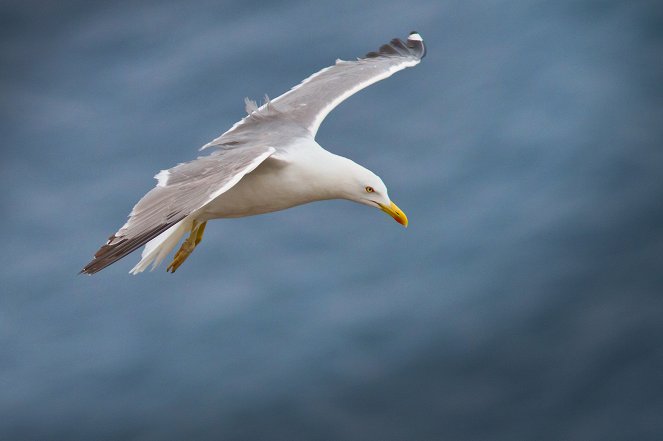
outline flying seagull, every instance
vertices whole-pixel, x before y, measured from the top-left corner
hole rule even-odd
[[[346,199],[380,209],[404,226],[408,224],[407,216],[389,198],[386,186],[376,174],[348,159],[325,150],[314,139],[320,125],[329,112],[351,95],[403,69],[417,65],[425,55],[423,40],[417,32],[411,32],[406,42],[396,39],[354,61],[337,60],[334,65],[321,70],[287,92],[259,107],[254,101],[245,100],[248,115],[201,149],[213,149],[210,154],[159,172],[156,176],[157,185],[134,206],[127,221],[97,252],[80,273],[94,274],[144,245],[141,260],[130,272],[134,274],[142,272],[151,264],[153,270],[179,242],[184,235],[189,233],[166,270],[174,273],[200,243],[208,220],[219,218],[235,218],[272,212],[319,200]]]

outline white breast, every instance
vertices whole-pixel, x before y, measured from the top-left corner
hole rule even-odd
[[[333,183],[325,179],[326,163],[334,156],[315,143],[307,140],[306,144],[295,146],[274,158],[269,158],[232,188],[212,201],[201,214],[200,219],[228,218],[249,216],[276,211],[319,200],[330,199],[338,196],[333,189]]]

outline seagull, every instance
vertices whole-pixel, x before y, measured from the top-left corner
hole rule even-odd
[[[349,159],[327,151],[315,141],[317,131],[325,117],[344,100],[361,90],[401,70],[419,64],[426,52],[422,37],[416,32],[411,32],[406,41],[394,39],[377,50],[353,61],[337,60],[335,64],[319,71],[285,93],[272,100],[266,97],[264,104],[259,107],[255,101],[245,99],[247,115],[219,137],[203,146],[200,150],[211,150],[210,154],[159,172],[155,177],[157,184],[133,208],[126,223],[95,253],[94,257],[80,272],[86,274],[94,274],[145,245],[140,261],[131,270],[132,275],[141,273],[152,264],[152,269],[157,267],[187,233],[167,270],[174,273],[201,242],[207,221],[219,218],[236,218],[273,212],[320,200],[345,199],[382,210],[406,228],[409,221],[401,209],[389,198],[386,186],[375,173]]]

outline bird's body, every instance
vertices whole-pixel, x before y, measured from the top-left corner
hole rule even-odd
[[[313,75],[291,90],[260,107],[247,99],[246,106],[248,115],[219,137],[201,148],[215,148],[211,154],[156,174],[157,186],[145,195],[133,209],[126,224],[108,240],[82,272],[92,275],[145,244],[141,260],[131,271],[135,274],[143,271],[151,264],[158,265],[188,231],[188,235],[167,270],[174,272],[201,241],[207,221],[219,218],[235,218],[272,212],[315,201],[330,199],[346,199],[381,209],[407,227],[407,217],[389,198],[386,187],[380,178],[369,170],[348,159],[325,150],[314,139],[321,121],[334,107],[353,93],[402,69],[418,64],[425,53],[422,38],[413,31],[405,44],[397,39],[356,61],[342,61]]]
[[[201,219],[208,220],[219,218],[235,218],[273,212],[316,201],[343,198],[342,188],[336,185],[340,179],[338,175],[339,169],[349,166],[350,160],[327,151],[311,139],[302,139],[283,149],[278,157],[271,156],[252,172],[248,174],[234,186],[208,204],[201,214]]]

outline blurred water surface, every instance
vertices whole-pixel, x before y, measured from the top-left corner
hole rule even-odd
[[[273,2],[3,2],[0,11],[0,128],[2,132],[1,193],[3,244],[0,256],[0,440],[304,439],[309,440],[654,440],[663,437],[663,298],[663,178],[662,7],[655,1],[378,1],[366,3],[341,0],[327,4],[299,1]],[[75,275],[105,238],[120,226],[133,205],[153,184],[156,171],[196,157],[197,149],[243,116],[243,97],[276,96],[337,58],[352,59],[414,29],[422,33],[430,52],[424,62],[366,90],[342,104],[323,124],[317,140],[332,151],[351,157],[379,174],[412,222],[406,231],[378,211],[340,201],[318,203],[260,217],[210,223],[203,243],[174,277],[160,270],[135,277],[126,274],[140,256],[132,255],[91,278]]]

